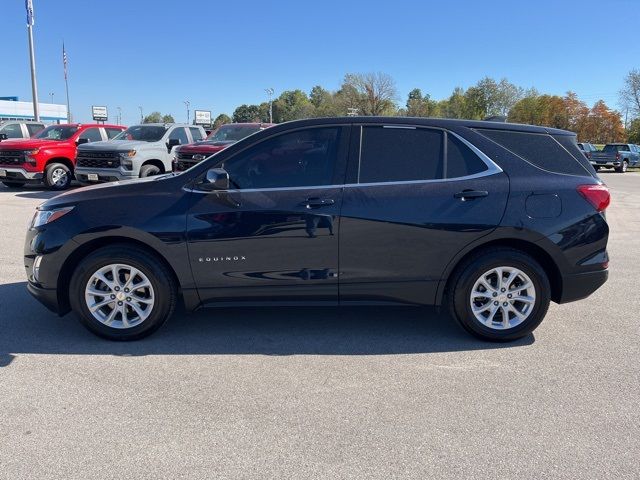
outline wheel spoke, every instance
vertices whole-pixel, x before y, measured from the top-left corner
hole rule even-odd
[[[498,306],[492,305],[491,306],[491,310],[488,318],[487,319],[487,323],[491,324],[499,308]]]
[[[99,302],[95,303],[91,306],[89,307],[90,311],[94,312],[98,310],[104,306],[114,302],[115,301],[110,298],[106,298]]]
[[[124,288],[129,288],[132,286],[134,278],[139,274],[139,271],[136,269],[132,267],[130,271],[130,273],[129,277],[126,282],[124,286]]]
[[[114,307],[109,314],[106,319],[104,319],[103,323],[104,323],[109,326],[110,326],[114,319],[118,311],[118,309]]]
[[[502,327],[505,329],[509,328],[509,312],[508,307],[501,306],[502,318]]]
[[[101,281],[105,284],[112,290],[114,286],[114,283],[108,279],[106,277],[102,272],[96,272],[95,277]]]
[[[122,305],[120,308],[123,327],[126,328],[130,327],[129,319],[128,318],[127,309],[126,305]]]
[[[471,294],[473,299],[474,298],[492,298],[492,297],[488,291],[487,292],[483,292],[475,290]]]
[[[478,314],[486,311],[490,309],[493,305],[489,302],[490,303],[486,303],[481,306],[477,307],[474,306],[473,308],[473,312],[476,314]]]
[[[95,288],[88,288],[86,292],[87,294],[95,296],[108,297],[111,293],[111,291],[105,291],[99,290]]]
[[[502,286],[508,290],[511,285],[518,275],[518,272],[515,270],[511,270],[508,275],[507,279],[504,281],[504,285]]]
[[[520,296],[516,296],[511,299],[513,302],[518,301],[524,303],[531,304],[535,303],[535,298],[534,298],[530,296],[526,296],[518,295]]]
[[[146,318],[146,314],[139,306],[132,302],[129,304],[139,317],[141,319],[142,319]]]

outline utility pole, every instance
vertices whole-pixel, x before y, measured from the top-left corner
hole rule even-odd
[[[187,122],[185,123],[189,124],[190,114],[190,109],[189,111],[190,103],[188,100],[185,100],[183,103],[185,104],[187,111]]]
[[[274,89],[270,87],[270,88],[265,89],[265,93],[266,92],[268,96],[269,106],[269,123],[273,123],[273,115],[272,106],[273,102],[272,101],[272,97],[274,93]]]
[[[50,103],[53,104],[54,102],[54,92],[50,92],[49,94],[50,98]]]
[[[119,107],[116,107],[118,112],[117,120],[117,124],[120,125],[121,125],[122,120],[121,119],[121,107],[117,106]]]
[[[144,121],[143,113],[143,109],[142,106],[138,106],[138,107],[140,111],[140,122],[143,123]]]
[[[25,4],[27,12],[28,42],[29,42],[30,62],[32,89],[33,107],[35,121],[40,121],[37,86],[36,76],[35,57],[33,42],[33,29],[34,21],[33,0],[26,0]]]

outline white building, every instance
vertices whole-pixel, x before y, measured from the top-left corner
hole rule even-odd
[[[33,103],[31,102],[0,100],[0,121],[7,120],[34,120],[33,107]],[[68,118],[66,105],[39,102],[39,108],[40,120],[46,123],[66,123]]]

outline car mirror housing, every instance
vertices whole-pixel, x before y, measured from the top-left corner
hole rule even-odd
[[[6,140],[8,139],[8,135],[5,133],[0,133],[0,141]]]
[[[172,148],[177,146],[181,144],[179,139],[171,138],[173,139],[169,139],[167,143],[167,148],[168,152],[171,152]]]
[[[207,189],[214,190],[228,190],[230,182],[228,172],[221,168],[214,168],[207,171],[204,184]]]
[[[86,138],[79,138],[76,140],[76,144],[79,145],[89,143],[89,140]]]

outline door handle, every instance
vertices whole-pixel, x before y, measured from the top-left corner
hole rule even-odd
[[[472,200],[476,198],[486,197],[489,193],[487,191],[477,190],[472,190],[468,189],[454,194],[454,198],[460,199],[463,201]]]
[[[332,199],[309,198],[300,204],[308,209],[319,208],[325,206],[333,205],[336,202]]]

